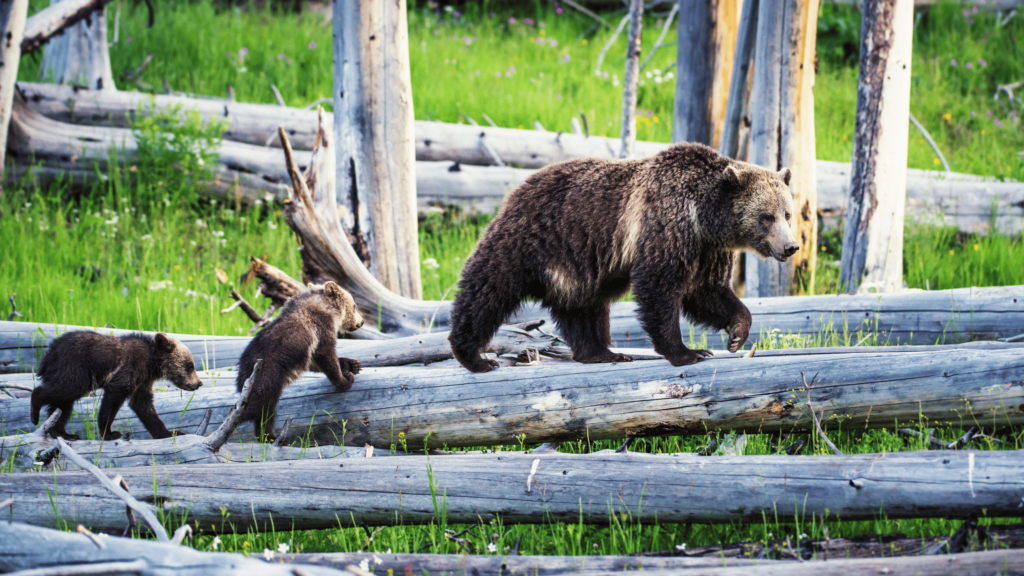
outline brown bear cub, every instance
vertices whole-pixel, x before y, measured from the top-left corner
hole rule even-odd
[[[112,424],[125,399],[154,440],[172,436],[156,412],[152,387],[155,380],[166,378],[179,388],[189,391],[197,390],[203,384],[196,373],[192,353],[181,343],[161,332],[151,336],[143,334],[130,334],[118,337],[87,331],[68,332],[52,342],[37,371],[43,383],[32,391],[32,423],[38,424],[41,407],[48,404],[51,412],[59,408],[61,413],[50,435],[76,441],[79,437],[64,430],[76,401],[98,387],[104,390],[97,420],[103,440],[117,440],[122,434],[111,429]]]
[[[322,286],[310,285],[310,290],[294,297],[287,302],[278,317],[259,332],[242,353],[237,380],[237,390],[241,392],[245,382],[251,376],[256,360],[263,359],[263,364],[252,387],[242,420],[254,422],[256,438],[273,442],[276,438],[273,431],[276,408],[283,390],[306,371],[323,372],[331,382],[342,391],[349,390],[361,368],[359,361],[336,357],[336,342],[340,330],[355,331],[363,326],[363,321],[350,294],[332,281]]]
[[[727,331],[730,351],[738,350],[748,337],[752,316],[730,287],[735,250],[746,249],[784,261],[799,249],[789,223],[793,213],[789,168],[777,172],[729,159],[701,144],[677,144],[652,157],[638,160],[578,159],[551,165],[533,175],[507,198],[465,266],[450,316],[450,340],[456,359],[472,372],[486,372],[498,366],[495,361],[482,358],[480,353],[502,323],[512,315],[526,298],[534,298],[548,308],[575,360],[584,363],[631,361],[630,357],[610,352],[609,304],[632,288],[642,325],[657,351],[676,366],[695,363],[712,354],[706,350],[689,350],[683,343],[680,326],[681,312],[693,323]]]

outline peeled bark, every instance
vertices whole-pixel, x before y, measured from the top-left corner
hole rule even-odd
[[[288,530],[335,528],[339,522],[366,525],[424,524],[439,521],[436,500],[443,494],[447,522],[473,524],[501,517],[504,523],[580,522],[604,525],[611,514],[628,511],[633,522],[708,523],[762,522],[766,514],[780,522],[828,515],[848,521],[876,519],[880,513],[891,519],[953,516],[1020,517],[1020,451],[933,451],[837,456],[749,456],[722,457],[606,453],[582,455],[548,454],[514,455],[503,454],[360,459],[292,461],[260,464],[180,465],[117,470],[129,486],[147,487],[139,495],[204,532],[238,533],[269,530],[286,518]],[[84,472],[59,472],[51,474],[5,474],[0,485],[0,497],[16,496],[9,513],[12,521],[52,527],[56,509],[62,521],[96,530],[122,530],[125,524],[124,505]]]
[[[21,51],[21,40],[27,16],[28,0],[10,0],[0,5],[0,35],[4,40],[0,47],[0,178],[5,170],[8,133],[8,129],[12,113],[12,109]]]
[[[843,289],[852,294],[860,290],[891,292],[902,288],[902,258],[906,171],[908,138],[913,26],[913,0],[866,0],[863,9],[857,107],[852,174],[844,235],[840,281]]]
[[[41,10],[26,20],[23,38],[20,42],[22,53],[27,54],[33,52],[53,38],[62,34],[68,28],[91,16],[113,0],[65,0],[51,4],[48,8]]]
[[[100,8],[75,24],[65,29],[64,34],[53,38],[46,44],[39,73],[42,80],[60,84],[84,86],[92,90],[115,90],[107,41],[107,28],[105,8]],[[74,2],[77,0],[51,0],[51,6],[66,1]]]

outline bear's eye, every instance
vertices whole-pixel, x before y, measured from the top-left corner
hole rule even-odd
[[[776,219],[774,215],[768,214],[763,214],[760,218],[762,224],[767,225],[774,223]]]
[[[789,221],[791,220],[791,214],[787,212],[785,215],[786,220]]]
[[[187,366],[186,368],[186,372],[191,372],[195,369],[194,362],[190,362]]]

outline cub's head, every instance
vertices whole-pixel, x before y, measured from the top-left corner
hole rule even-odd
[[[165,378],[169,380],[176,386],[187,391],[194,391],[203,385],[196,371],[192,354],[189,349],[177,340],[163,333],[156,333],[155,340],[157,355]]]
[[[799,250],[799,245],[791,227],[794,210],[793,198],[788,186],[791,178],[791,172],[788,167],[776,172],[750,165],[738,166],[729,165],[724,172],[725,185],[731,188],[735,195],[734,211],[738,221],[737,240],[741,248],[751,248],[764,258],[773,257],[783,263]]]
[[[338,312],[340,319],[339,325],[341,329],[350,332],[360,329],[364,324],[363,319],[357,309],[353,298],[350,293],[343,289],[333,281],[329,281],[322,286],[324,295],[327,299]],[[309,287],[313,289],[318,289],[322,287],[310,284]]]

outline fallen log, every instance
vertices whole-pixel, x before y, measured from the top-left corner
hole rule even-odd
[[[611,513],[628,512],[634,522],[685,523],[762,522],[766,514],[780,522],[828,517],[856,520],[943,517],[1017,517],[1024,483],[1020,473],[1020,451],[979,451],[947,453],[928,451],[837,456],[789,456],[702,457],[689,455],[601,454],[482,455],[289,461],[259,464],[181,465],[117,470],[129,486],[147,486],[135,496],[153,503],[179,521],[197,526],[204,532],[234,533],[275,529],[323,529],[345,525],[409,525],[439,521],[434,495],[445,495],[445,521],[474,524],[500,518],[504,523],[607,522]],[[51,527],[57,521],[81,524],[94,531],[120,530],[124,525],[124,502],[108,493],[88,472],[6,473],[0,480],[0,497],[17,497],[9,512],[12,521]]]
[[[387,340],[363,340],[339,339],[336,348],[340,355],[358,360],[365,367],[395,366],[422,363],[435,363],[452,358],[447,332],[436,332]],[[112,335],[120,335],[139,332],[98,327],[89,327],[0,321],[0,372],[33,372],[51,340],[69,331],[90,330]],[[189,348],[193,355],[196,366],[203,370],[217,370],[235,367],[251,337],[170,334]],[[542,348],[552,344],[553,339],[543,334],[530,332],[539,324],[535,322],[522,325],[502,327],[491,342],[488,349],[498,354],[518,353],[529,348]],[[423,324],[423,331],[429,328],[429,316]]]
[[[826,430],[908,426],[997,428],[1024,424],[1024,357],[1018,344],[977,343],[960,346],[793,349],[761,352],[752,359],[723,354],[689,367],[675,368],[663,360],[616,364],[587,365],[558,360],[502,367],[488,374],[473,374],[458,366],[369,368],[360,373],[352,389],[342,394],[321,375],[307,374],[283,392],[277,411],[278,419],[294,418],[284,442],[300,439],[320,445],[337,443],[386,449],[398,444],[399,432],[412,449],[475,446],[697,434],[717,430],[755,433],[806,430],[813,425],[804,401],[809,397]],[[170,429],[195,430],[209,408],[212,427],[220,424],[237,397],[228,375],[186,396],[175,390],[155,394],[156,411]],[[31,431],[29,399],[0,400],[0,424],[8,434]],[[122,409],[113,427],[138,439],[149,436],[127,407]],[[99,399],[83,398],[77,403],[71,424],[76,430],[94,425],[80,418],[96,412]],[[809,396],[802,386],[801,373],[818,376]],[[244,441],[252,440],[252,426],[242,425],[234,435]]]
[[[61,2],[52,4],[48,7],[41,10],[27,20],[25,24],[24,35],[21,41],[21,54],[27,54],[39,48],[52,38],[61,34],[68,28],[92,16],[92,14],[103,9],[105,5],[113,0],[64,0]]]
[[[487,212],[500,205],[501,197],[537,169],[554,162],[583,157],[616,157],[619,146],[615,139],[512,129],[417,121],[416,128],[418,201],[421,212],[437,201]],[[260,146],[282,146],[275,132],[282,125],[296,150],[311,150],[315,143],[316,112],[263,104],[228,103],[180,97],[129,92],[85,91],[66,86],[20,82],[18,86],[32,110],[60,122],[129,127],[134,118],[151,110],[168,111],[175,107],[198,111],[204,119],[228,122],[225,140]],[[997,231],[1013,235],[1024,229],[1024,184],[963,174],[907,169],[907,215],[931,223],[943,215],[941,222],[969,232],[991,233],[993,218]],[[843,215],[850,179],[850,163],[817,161],[816,167],[819,211],[830,221]],[[276,158],[270,158],[272,164],[253,173],[273,173],[276,180],[238,177],[244,200],[252,201],[270,192],[279,200],[285,199],[282,174],[274,170]],[[636,157],[652,156],[667,147],[667,143],[637,142]],[[522,168],[486,170],[467,165],[493,166],[494,160],[483,144],[484,140],[504,162]],[[219,181],[230,187],[237,172],[220,174]],[[205,192],[228,198],[235,196],[210,185]],[[90,170],[78,170],[75,178],[87,178]],[[455,164],[462,171],[449,171]],[[301,153],[298,164],[305,166]]]
[[[499,576],[503,574],[545,576],[567,573],[588,574],[595,572],[622,572],[628,570],[660,571],[711,567],[771,564],[775,561],[818,560],[833,562],[837,560],[909,556],[921,556],[950,542],[951,536],[927,536],[911,538],[902,533],[857,537],[821,539],[794,539],[788,543],[782,539],[731,543],[625,556],[537,556],[469,554],[391,554],[367,552],[361,553],[303,553],[286,556],[284,560],[297,564],[311,564],[332,567],[358,564],[364,560],[380,573],[390,570],[399,575],[411,562],[413,573],[428,573],[479,574],[483,576]],[[970,534],[975,538],[976,547],[967,546],[953,552],[977,551],[984,546],[1015,550],[1024,549],[1024,525],[995,525],[980,527],[975,524]]]
[[[179,543],[161,543],[145,540],[104,536],[95,540],[83,534],[43,528],[17,523],[1,522],[0,527],[0,573],[28,571],[37,575],[113,574],[130,573],[151,576],[170,574],[177,576],[292,576],[303,573],[313,576],[358,576],[351,572],[319,566],[304,566],[299,573],[289,564],[269,562],[239,554],[196,551]]]

